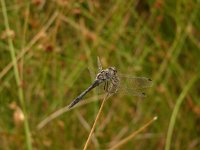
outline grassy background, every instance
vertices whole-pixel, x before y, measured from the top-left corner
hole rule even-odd
[[[200,149],[200,84],[199,80],[200,72],[200,4],[199,0],[182,0],[178,1],[170,0],[145,0],[133,0],[127,1],[121,0],[99,1],[76,1],[54,0],[50,1],[40,0],[25,1],[21,0],[7,0],[4,6],[4,0],[1,0],[0,19],[0,136],[0,149],[73,149],[82,150],[99,107],[100,102],[95,91],[86,96],[86,100],[99,100],[77,108],[60,116],[38,131],[36,126],[51,113],[67,105],[82,91],[90,85],[95,76],[89,73],[88,68],[97,72],[97,55],[101,58],[104,67],[115,66],[120,72],[136,76],[143,76],[150,77],[154,83],[153,87],[147,91],[148,96],[142,101],[135,97],[118,94],[108,100],[95,131],[95,135],[89,145],[89,149],[106,149],[111,145],[118,142],[135,131],[156,115],[159,119],[147,129],[122,147],[123,150],[135,149],[139,150],[148,148],[150,150],[170,148],[170,149],[181,150],[189,149],[196,150]],[[6,25],[6,15],[10,26]],[[30,134],[32,139],[30,143]]]

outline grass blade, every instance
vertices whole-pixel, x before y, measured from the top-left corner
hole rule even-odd
[[[178,112],[183,101],[188,92],[197,79],[198,79],[196,75],[195,77],[192,78],[184,88],[182,92],[178,98],[173,111],[171,117],[168,130],[167,135],[166,141],[165,150],[170,150],[172,138],[172,136],[175,124]]]

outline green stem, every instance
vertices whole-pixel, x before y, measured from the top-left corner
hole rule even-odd
[[[22,108],[25,118],[24,121],[24,128],[26,136],[26,142],[27,148],[28,150],[32,150],[31,137],[27,116],[25,104],[24,99],[23,93],[23,89],[21,87],[20,83],[21,83],[19,75],[19,72],[17,66],[17,60],[15,54],[15,50],[12,39],[9,35],[8,37],[8,40],[9,48],[14,69],[14,73],[16,82],[17,84],[18,90],[18,94],[19,98]],[[10,29],[9,23],[8,20],[7,12],[6,7],[5,0],[1,0],[1,3],[3,12],[4,22],[6,30],[7,33]]]
[[[186,95],[192,86],[198,78],[196,77],[198,76],[196,76],[192,78],[184,88],[182,92],[178,98],[172,113],[170,121],[168,130],[167,135],[166,141],[165,150],[170,150],[172,138],[172,136],[175,124],[178,112],[183,101]]]

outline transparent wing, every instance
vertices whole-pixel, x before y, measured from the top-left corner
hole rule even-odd
[[[134,89],[122,88],[118,90],[118,92],[129,95],[134,96],[141,97],[143,97],[141,98],[146,97],[145,90],[146,89],[136,89],[138,90]]]
[[[102,94],[108,92],[112,94],[116,93],[117,92],[134,96],[143,97],[147,96],[146,95],[145,93],[146,89],[152,86],[152,80],[148,78],[144,77],[132,77],[127,75],[123,75],[121,74],[117,76],[119,76],[119,81],[120,79],[119,85],[115,88],[112,87],[112,83],[109,81],[101,84],[97,87],[99,95],[100,94]]]
[[[97,57],[98,70],[100,73],[102,70],[102,65],[99,57]]]
[[[120,74],[119,76],[120,84],[118,88],[118,91],[124,93],[129,94],[135,96],[141,97],[145,97],[146,95],[145,93],[146,89],[152,86],[152,80],[148,78],[144,77],[133,77],[126,75],[124,75]]]
[[[120,83],[119,87],[120,89],[122,88],[132,90],[130,89],[135,90],[140,90],[151,87],[152,85],[152,80],[148,78],[144,77],[133,77],[126,75],[120,75],[122,74],[119,75]]]

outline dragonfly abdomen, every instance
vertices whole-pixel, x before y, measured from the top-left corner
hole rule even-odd
[[[97,80],[95,80],[93,84],[80,94],[77,98],[72,101],[72,102],[68,107],[69,109],[73,107],[75,105],[80,101],[81,101],[86,94],[94,88],[100,84],[101,83]]]

